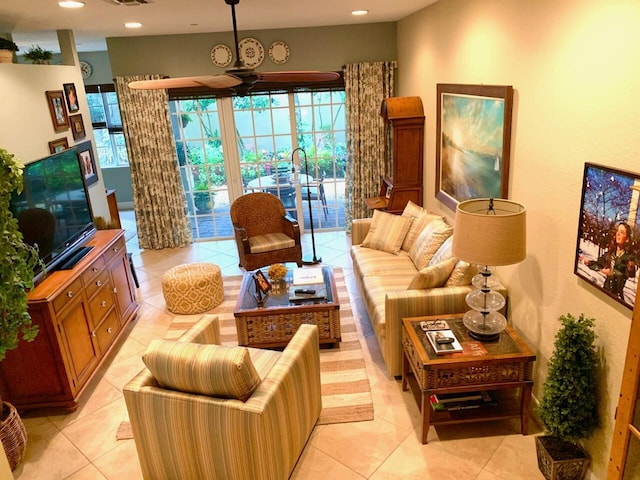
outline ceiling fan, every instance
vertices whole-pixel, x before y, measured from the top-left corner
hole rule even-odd
[[[240,95],[246,95],[255,84],[260,82],[279,83],[309,83],[326,82],[336,80],[339,76],[337,72],[300,71],[258,72],[245,65],[240,56],[240,52],[236,20],[235,5],[239,4],[240,0],[224,0],[231,8],[235,46],[235,60],[234,66],[226,70],[225,74],[215,75],[168,78],[152,80],[133,81],[127,85],[132,89],[160,89],[198,87],[204,86],[213,89],[231,89]]]

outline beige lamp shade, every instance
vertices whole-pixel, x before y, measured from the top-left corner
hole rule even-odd
[[[458,204],[455,219],[452,252],[454,256],[469,263],[490,266],[512,265],[521,261],[526,257],[526,210],[523,205],[509,200],[481,198],[464,201]]]

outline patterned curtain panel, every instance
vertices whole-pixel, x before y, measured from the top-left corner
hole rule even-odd
[[[365,205],[365,198],[378,195],[382,176],[388,171],[386,167],[389,160],[389,142],[383,119],[380,113],[382,99],[393,96],[394,86],[394,71],[397,62],[375,62],[369,63],[347,64],[344,71],[346,98],[347,124],[347,152],[348,156],[345,195],[345,215],[346,231],[350,233],[353,219],[369,217],[373,214]]]
[[[177,156],[170,121],[167,90],[130,90],[127,85],[130,81],[160,78],[160,76],[142,75],[140,76],[116,77],[116,87],[119,100],[122,122],[129,156],[139,247],[147,249],[159,249],[185,246],[193,242],[191,227],[187,214],[186,198],[181,180]]]

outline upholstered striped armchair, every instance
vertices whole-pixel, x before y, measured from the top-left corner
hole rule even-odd
[[[230,213],[239,255],[239,264],[247,270],[253,270],[276,263],[296,262],[298,266],[302,266],[302,252],[300,240],[300,230],[298,222],[294,219],[287,215],[282,201],[272,193],[254,192],[242,196],[235,200],[231,206]]]
[[[217,480],[284,480],[290,476],[320,414],[321,406],[318,332],[316,326],[302,325],[283,352],[239,347],[226,347],[207,344],[212,341],[219,342],[219,328],[217,318],[209,315],[204,317],[177,341],[153,340],[143,357],[148,367],[124,387],[124,394],[144,479]],[[185,390],[204,390],[210,394],[193,393]],[[211,391],[222,390],[215,396]]]

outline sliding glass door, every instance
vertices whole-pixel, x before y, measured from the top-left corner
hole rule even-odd
[[[243,97],[201,98],[170,101],[171,117],[193,231],[196,239],[228,238],[233,235],[229,218],[229,207],[232,200],[247,192],[262,191],[277,195],[283,202],[288,212],[299,220],[304,230],[310,228],[311,215],[316,229],[344,229],[344,177],[346,157],[346,137],[344,105],[344,92],[305,92],[301,93],[268,93]]]

